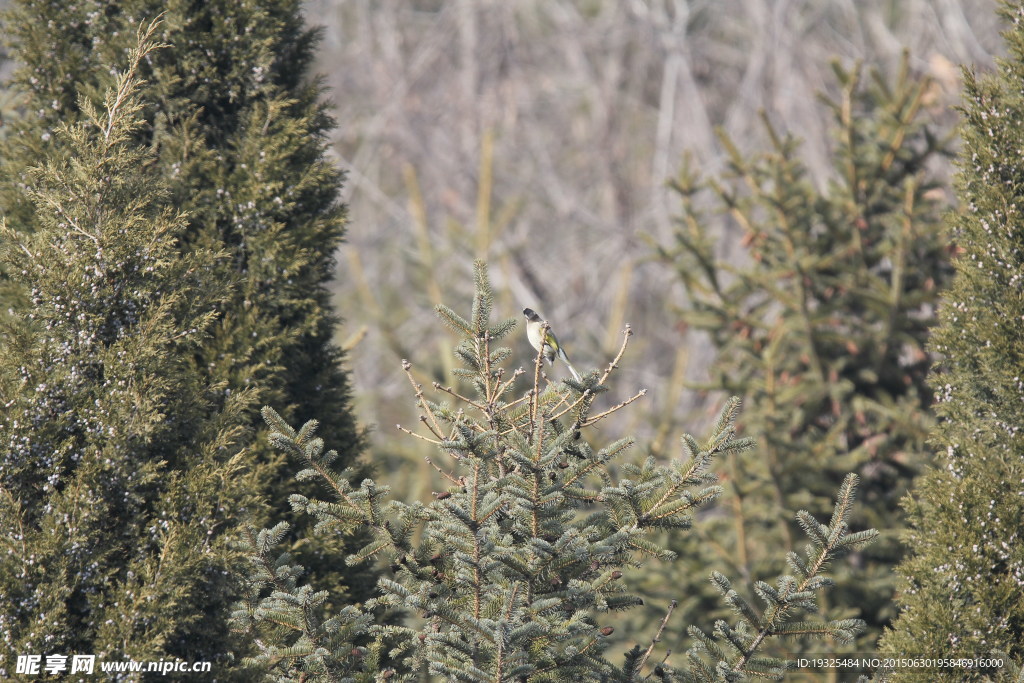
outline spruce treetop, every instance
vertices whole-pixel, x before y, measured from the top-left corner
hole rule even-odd
[[[779,588],[761,587],[767,607],[763,615],[748,607],[738,628],[718,627],[703,653],[693,652],[693,672],[651,659],[657,636],[646,650],[638,644],[617,667],[603,656],[616,625],[613,614],[644,603],[629,587],[629,578],[646,557],[671,561],[675,555],[655,541],[652,531],[690,528],[694,513],[715,501],[721,490],[709,468],[717,456],[753,448],[753,442],[734,433],[740,402],[729,400],[706,442],[683,436],[681,457],[662,465],[651,456],[636,464],[624,458],[634,441],[620,438],[598,447],[592,427],[644,395],[642,391],[603,411],[594,405],[620,366],[632,332],[627,328],[619,352],[604,368],[555,383],[545,378],[539,352],[530,369],[505,370],[512,351],[499,343],[517,329],[514,318],[491,324],[491,295],[485,265],[475,264],[476,291],[469,317],[438,305],[439,319],[461,337],[454,354],[462,361],[460,386],[432,385],[440,400],[430,399],[407,363],[402,363],[421,413],[422,431],[403,430],[412,437],[429,441],[439,454],[430,460],[444,485],[429,502],[406,503],[388,498],[389,490],[366,478],[355,487],[351,472],[334,470],[335,455],[316,434],[315,420],[295,431],[270,408],[263,409],[273,442],[305,466],[296,478],[317,480],[332,493],[326,501],[293,494],[290,505],[317,518],[319,531],[331,533],[361,528],[370,532],[367,544],[344,560],[351,566],[375,560],[388,568],[378,582],[379,596],[366,603],[366,609],[406,610],[409,618],[401,625],[366,624],[361,609],[330,617],[317,607],[326,597],[294,581],[298,570],[287,554],[274,557],[272,544],[285,532],[282,527],[249,533],[249,549],[253,564],[248,598],[236,611],[236,627],[269,643],[253,661],[286,678],[305,673],[370,681],[376,673],[413,679],[419,670],[447,680],[488,681],[639,680],[650,673],[663,680],[701,679],[705,662],[734,671],[734,677],[763,668],[773,674],[785,670],[785,663],[768,664],[754,656],[765,638],[801,632],[846,639],[863,626],[855,620],[809,625],[791,622],[796,609],[814,609],[813,590],[829,584],[819,573],[830,559],[871,539],[874,531],[849,534],[846,525],[856,479],[847,480],[830,526],[821,525],[806,513],[801,518],[812,540],[806,560],[792,556],[797,577],[779,577]],[[723,577],[716,578],[731,605],[739,605]],[[710,646],[719,636],[729,642]]]

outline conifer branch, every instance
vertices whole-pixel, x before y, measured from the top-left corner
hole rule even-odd
[[[165,12],[159,15],[147,25],[143,24],[137,29],[136,46],[129,51],[129,65],[125,72],[118,76],[116,91],[107,94],[106,101],[107,122],[103,129],[103,136],[105,141],[110,142],[111,135],[113,130],[120,120],[121,109],[133,96],[144,81],[136,78],[136,72],[141,61],[152,52],[170,46],[166,44],[152,42],[152,36],[163,20]]]
[[[759,614],[733,590],[727,578],[715,571],[711,580],[723,595],[726,603],[736,611],[743,628],[735,629],[722,620],[715,623],[714,636],[734,652],[730,656],[697,627],[690,627],[689,632],[698,642],[687,654],[693,673],[710,671],[700,654],[710,654],[716,661],[715,668],[725,667],[731,672],[743,674],[767,637],[800,634],[834,638],[846,642],[863,629],[864,623],[859,620],[833,621],[818,625],[786,624],[793,610],[800,609],[807,611],[817,609],[813,590],[830,585],[832,581],[817,575],[831,560],[853,547],[860,547],[877,536],[875,529],[849,535],[845,521],[851,512],[858,479],[852,472],[846,478],[840,488],[832,518],[828,526],[818,524],[809,513],[802,511],[797,516],[801,526],[809,534],[812,544],[807,550],[808,565],[804,563],[792,552],[789,557],[790,565],[797,570],[799,577],[779,576],[777,589],[758,581],[757,594],[767,604],[764,612]],[[782,662],[771,668],[771,675],[781,676],[788,663]],[[703,674],[700,680],[709,680]]]
[[[493,404],[493,396],[492,383],[493,379],[492,368],[492,356],[490,348],[490,343],[491,337],[490,332],[485,330],[483,337],[483,349],[481,354],[483,359],[484,365],[482,376],[484,388],[483,391],[486,405],[479,405],[474,401],[467,401],[489,416],[491,416],[488,406]]]
[[[16,520],[18,531],[16,537],[19,541],[20,551],[15,555],[20,558],[24,558],[28,557],[28,552],[26,544],[26,540],[28,536],[25,528],[21,502],[5,487],[0,484],[0,493],[5,501],[4,505],[0,506],[0,510],[4,511],[4,517],[8,519],[12,518]],[[14,548],[14,544],[9,542],[11,535],[5,535],[1,537],[6,543],[9,553]]]

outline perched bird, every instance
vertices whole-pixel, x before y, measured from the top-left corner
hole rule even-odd
[[[536,350],[541,351],[549,365],[553,365],[556,357],[563,361],[576,381],[581,381],[581,377],[572,365],[554,333],[548,328],[545,335],[542,318],[536,312],[529,308],[524,308],[523,312],[527,320],[526,328],[529,341]]]

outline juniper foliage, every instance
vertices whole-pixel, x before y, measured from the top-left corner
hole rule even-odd
[[[238,460],[241,415],[248,398],[243,391],[224,401],[221,386],[208,384],[191,361],[215,319],[215,306],[225,285],[214,266],[223,255],[199,249],[181,258],[176,244],[188,225],[181,213],[167,207],[168,194],[149,150],[135,143],[142,124],[139,65],[159,47],[157,23],[140,30],[122,71],[110,64],[115,84],[96,102],[84,93],[77,102],[83,116],[54,129],[58,143],[25,172],[26,196],[38,220],[34,232],[2,228],[5,270],[26,293],[32,308],[16,311],[0,330],[0,443],[0,515],[4,520],[0,558],[0,639],[0,677],[14,676],[13,654],[95,654],[98,658],[181,659],[226,663],[230,648],[225,638],[231,557],[224,533],[238,523],[232,516],[248,500]]]
[[[970,672],[975,678],[1019,676],[1024,659],[1024,495],[1024,381],[1024,235],[1021,212],[1023,204],[1020,118],[1024,113],[1024,4],[1008,1],[1000,10],[1008,23],[1004,34],[1009,54],[993,75],[981,78],[965,70],[964,116],[957,191],[965,210],[951,216],[957,248],[956,275],[938,310],[940,321],[930,345],[942,360],[929,379],[936,393],[939,422],[931,436],[938,460],[905,502],[912,523],[906,539],[911,554],[898,568],[906,583],[898,599],[902,612],[882,641],[882,652],[899,656],[924,653],[936,657],[984,657],[1001,654],[1007,668]],[[962,671],[936,671],[933,680],[964,680]],[[910,680],[914,671],[895,672],[893,680]]]
[[[273,403],[288,420],[321,415],[321,431],[346,459],[355,459],[364,442],[350,407],[350,385],[333,338],[337,325],[327,286],[334,273],[334,255],[344,233],[345,209],[338,201],[343,175],[324,154],[332,125],[320,82],[309,73],[319,33],[305,26],[299,0],[213,0],[201,3],[157,0],[107,0],[57,3],[13,0],[4,16],[4,35],[22,66],[12,78],[29,114],[16,121],[0,152],[0,203],[11,227],[26,234],[37,229],[34,204],[24,196],[25,168],[61,149],[65,142],[53,132],[62,123],[80,120],[79,92],[97,102],[113,82],[108,68],[131,47],[137,22],[163,14],[156,38],[168,46],[140,62],[142,123],[131,131],[134,141],[150,149],[153,169],[186,222],[175,243],[182,256],[205,250],[227,254],[212,265],[225,285],[208,292],[218,314],[195,350],[196,365],[209,384],[221,386],[220,403],[243,390],[252,396],[244,417],[250,429],[262,428],[258,405]],[[266,442],[265,435],[250,445],[255,490],[277,505],[273,517],[288,516],[287,492],[292,484],[287,464]],[[345,552],[324,540],[320,550],[296,547],[306,569],[318,575],[328,554]],[[325,568],[325,575],[344,582],[335,588],[353,591],[357,598],[372,586],[371,579],[356,572],[343,577]],[[4,308],[28,305],[0,284]],[[262,521],[268,513],[255,506],[248,511]],[[302,519],[291,521],[295,537],[301,536]]]

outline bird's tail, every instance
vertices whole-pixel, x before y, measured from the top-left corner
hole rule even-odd
[[[580,375],[573,366],[570,362],[566,354],[560,348],[558,355],[565,364],[576,381],[579,382],[583,380]]]
[[[580,375],[572,365],[566,360],[566,365],[576,381],[579,382],[583,380]]]

